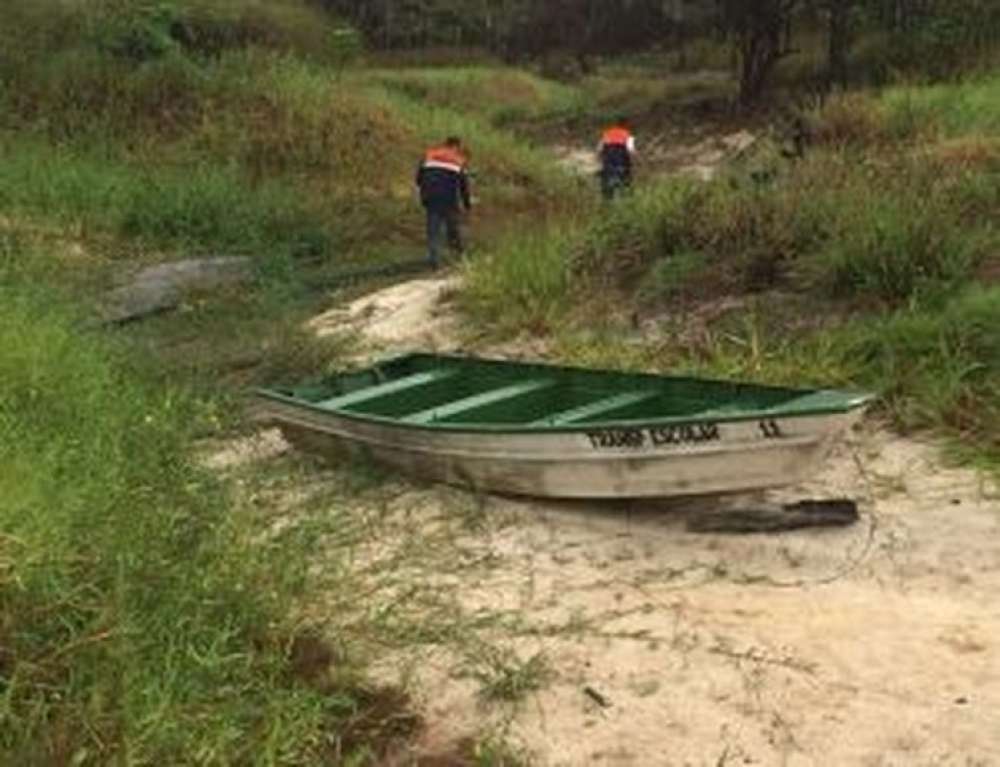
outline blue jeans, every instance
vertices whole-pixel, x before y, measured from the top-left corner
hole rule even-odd
[[[440,263],[440,244],[442,229],[446,235],[448,244],[452,250],[461,255],[464,249],[460,230],[459,211],[457,207],[444,207],[430,206],[426,208],[427,219],[428,259],[431,268],[437,268]]]

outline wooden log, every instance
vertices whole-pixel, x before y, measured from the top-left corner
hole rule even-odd
[[[699,533],[757,534],[782,532],[813,528],[844,527],[855,524],[860,518],[856,502],[847,499],[806,500],[791,504],[750,508],[737,508],[694,514],[687,519],[687,531]]]

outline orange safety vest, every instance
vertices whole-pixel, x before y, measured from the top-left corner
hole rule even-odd
[[[451,147],[445,146],[430,148],[426,153],[424,163],[424,168],[436,168],[457,173],[463,173],[467,164],[467,159],[461,152]]]
[[[633,137],[631,132],[626,128],[619,126],[614,126],[609,128],[603,133],[601,142],[603,146],[618,146],[627,147],[629,142]]]

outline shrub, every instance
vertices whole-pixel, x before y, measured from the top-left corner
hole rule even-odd
[[[179,11],[173,29],[173,35],[185,49],[200,55],[217,56],[226,51],[256,47],[291,53],[321,61],[339,61],[343,51],[337,48],[336,28],[330,17],[311,4],[302,0],[184,0],[178,4]]]
[[[942,285],[954,284],[968,276],[980,252],[981,237],[966,230],[948,214],[940,199],[903,195],[898,196],[862,195],[858,201],[843,200],[843,217],[838,233],[815,258],[810,266],[826,290],[839,297],[869,296],[892,303],[905,301]]]

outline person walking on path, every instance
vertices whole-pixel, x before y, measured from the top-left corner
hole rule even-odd
[[[449,137],[444,144],[428,150],[417,171],[416,182],[427,219],[428,261],[431,268],[436,270],[440,265],[440,242],[442,231],[446,233],[448,243],[454,252],[462,254],[464,249],[460,227],[460,209],[472,210],[467,168],[467,159],[464,153],[461,138]]]
[[[630,189],[632,182],[632,165],[636,150],[636,142],[627,119],[622,117],[604,131],[598,149],[601,166],[600,176],[602,192],[605,199],[610,200],[619,194]]]

